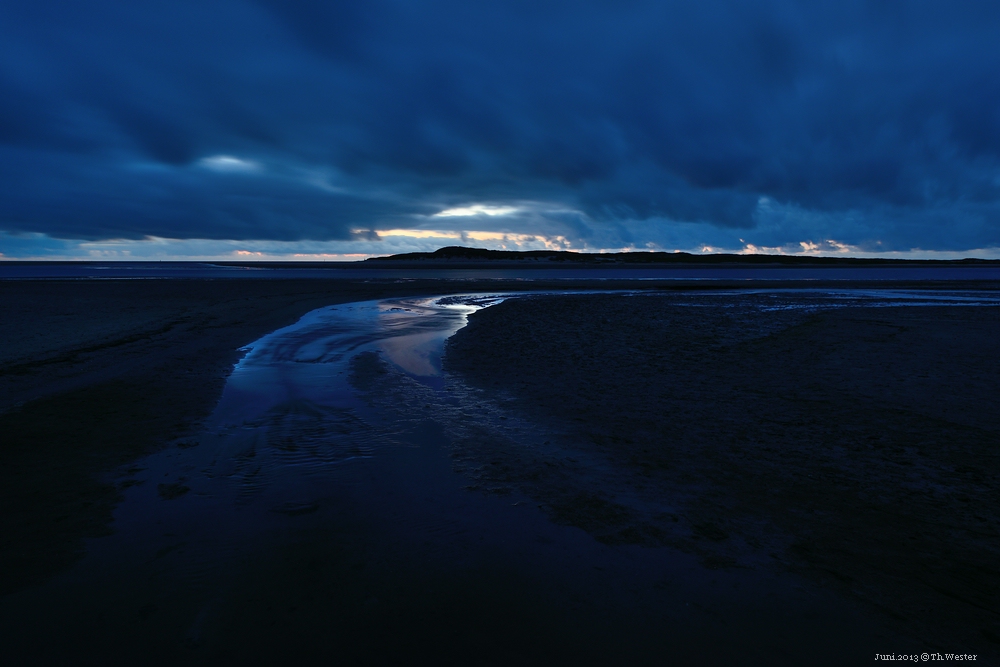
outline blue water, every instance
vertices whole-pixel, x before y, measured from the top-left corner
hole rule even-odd
[[[0,279],[94,279],[123,278],[146,279],[181,278],[328,278],[386,280],[429,279],[454,280],[666,280],[838,280],[879,281],[1000,280],[1000,266],[937,266],[810,268],[750,267],[680,267],[676,268],[614,267],[567,268],[563,267],[466,269],[462,268],[393,268],[361,263],[340,263],[268,266],[233,266],[199,262],[0,262]]]

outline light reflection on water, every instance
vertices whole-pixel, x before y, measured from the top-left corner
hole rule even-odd
[[[158,494],[159,484],[178,484],[191,489],[190,498],[200,498],[202,509],[193,520],[209,533],[213,524],[240,525],[247,535],[256,533],[262,514],[290,504],[312,503],[329,481],[330,468],[370,458],[401,444],[405,427],[367,403],[352,384],[352,360],[362,353],[375,353],[440,396],[445,396],[441,357],[446,339],[465,324],[470,313],[510,298],[532,298],[528,295],[469,294],[440,297],[386,299],[333,306],[312,311],[295,324],[272,333],[251,344],[229,378],[221,400],[198,437],[190,439],[183,450],[173,449],[150,457],[136,479],[153,483],[131,488],[117,514],[116,528],[122,535],[147,530],[150,515],[164,514],[168,522],[177,523],[177,507],[190,501],[184,498],[164,504]],[[673,294],[669,297],[675,305],[741,307],[750,311],[805,310],[859,306],[999,305],[1000,299],[995,293],[867,291],[812,292],[790,291]],[[232,515],[234,506],[256,510]],[[425,418],[442,420],[429,409]],[[459,396],[448,395],[447,401],[461,400]]]
[[[612,594],[594,585],[596,571],[628,611],[640,598],[655,611],[652,617],[695,623],[701,632],[714,632],[725,619],[743,622],[773,594],[798,622],[807,617],[796,610],[817,603],[823,610],[836,609],[828,599],[790,603],[789,579],[704,571],[688,556],[666,550],[602,546],[579,530],[555,524],[516,490],[502,499],[467,493],[448,457],[448,437],[430,403],[422,419],[396,420],[365,401],[357,389],[352,360],[365,353],[376,353],[441,398],[437,401],[467,423],[483,423],[486,418],[443,390],[441,355],[445,340],[465,324],[470,313],[512,297],[507,295],[477,294],[442,297],[387,299],[321,308],[251,344],[230,377],[217,407],[198,435],[140,462],[115,516],[114,535],[90,541],[87,558],[24,603],[18,617],[31,618],[31,603],[41,617],[63,602],[68,583],[83,581],[80,608],[86,610],[98,596],[120,595],[125,611],[183,589],[196,608],[189,613],[193,636],[200,636],[206,609],[233,603],[239,560],[266,547],[295,541],[306,529],[320,531],[335,525],[350,539],[371,541],[387,572],[402,567],[420,553],[429,553],[450,571],[500,558],[553,585],[546,593],[562,606],[570,596],[601,610]],[[995,293],[867,291],[827,292],[792,291],[671,294],[675,305],[716,306],[734,303],[758,310],[905,305],[1000,305]],[[834,619],[853,632],[864,626],[846,610]],[[684,602],[696,597],[704,601],[704,613]],[[766,632],[784,640],[780,623]],[[391,547],[403,555],[381,557]],[[379,531],[391,536],[372,538],[367,533]],[[831,624],[828,639],[841,636]],[[341,527],[356,520],[362,528]],[[653,590],[649,582],[667,582]]]
[[[261,517],[289,503],[311,503],[324,494],[331,468],[368,459],[403,443],[405,427],[368,405],[352,383],[352,360],[362,353],[375,353],[440,396],[445,396],[441,359],[445,340],[466,323],[469,314],[515,295],[463,294],[444,297],[402,298],[344,304],[311,311],[296,323],[254,341],[232,373],[217,407],[198,436],[147,459],[133,481],[150,483],[129,487],[125,502],[117,509],[115,543],[149,531],[152,515],[174,525],[188,520],[208,535],[217,525],[242,526],[237,532],[250,536],[269,523]],[[683,293],[668,296],[675,305],[740,307],[751,311],[806,310],[855,306],[878,307],[902,304],[914,306],[1000,304],[997,293],[873,291],[812,292],[788,290],[767,292]],[[163,484],[191,490],[185,496],[164,504],[160,490]],[[189,515],[178,510],[191,504],[193,498],[199,501],[199,510]],[[441,420],[429,411],[425,418]],[[452,403],[461,397],[448,395]],[[530,293],[515,298],[532,298]]]
[[[261,368],[291,368],[282,365],[310,363],[336,363],[348,356],[367,350],[377,349],[383,352],[390,360],[414,375],[431,376],[440,374],[440,347],[446,339],[465,324],[467,316],[478,309],[501,302],[506,296],[475,294],[444,297],[391,299],[361,302],[318,309],[303,316],[296,324],[276,331],[247,346],[248,353],[236,368],[229,382],[241,386],[245,384],[244,377]]]
[[[436,387],[441,373],[441,353],[446,339],[465,324],[470,313],[503,300],[503,296],[476,294],[447,297],[388,299],[338,305],[312,311],[291,326],[276,331],[247,346],[247,354],[233,370],[217,408],[205,426],[204,437],[226,441],[209,448],[220,454],[206,470],[222,464],[229,466],[225,474],[238,475],[248,466],[232,466],[242,452],[253,452],[253,488],[280,482],[289,475],[288,466],[318,468],[372,455],[377,448],[393,442],[391,431],[364,403],[350,383],[351,359],[364,352],[376,352],[411,376]]]

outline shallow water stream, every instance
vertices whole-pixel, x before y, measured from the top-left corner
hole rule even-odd
[[[693,557],[667,548],[602,544],[577,527],[555,524],[538,504],[514,488],[497,495],[471,491],[468,477],[454,469],[451,424],[456,418],[487,421],[495,417],[464,405],[462,392],[451,391],[440,366],[444,341],[464,324],[467,314],[505,298],[481,294],[355,303],[320,309],[252,344],[232,374],[218,406],[199,434],[136,464],[123,479],[124,499],[115,514],[114,534],[91,541],[83,561],[45,585],[0,600],[0,619],[33,662],[92,655],[96,662],[266,662],[279,658],[372,664],[433,655],[443,664],[567,663],[732,661],[747,664],[839,664],[860,659],[860,650],[904,651],[908,644],[872,617],[793,575],[761,570],[708,570]],[[415,412],[387,411],[362,391],[361,362],[372,361],[371,373],[394,373],[431,397]]]

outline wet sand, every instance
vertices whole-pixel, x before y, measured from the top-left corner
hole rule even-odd
[[[449,340],[445,367],[510,413],[547,428],[551,455],[499,446],[470,451],[465,465],[483,490],[517,489],[544,503],[553,520],[582,528],[607,544],[670,545],[697,556],[709,568],[795,572],[886,619],[905,634],[945,651],[969,650],[996,657],[1000,639],[1000,379],[1000,307],[905,307],[762,311],[757,307],[771,297],[695,299],[661,296],[591,296],[519,298],[471,315],[469,325]]]
[[[384,297],[483,290],[512,291],[582,287],[621,287],[635,282],[600,282],[407,279],[238,279],[0,280],[0,472],[0,585],[0,596],[36,583],[74,563],[82,555],[84,538],[108,534],[112,511],[121,498],[113,478],[129,463],[190,434],[216,404],[241,347],[274,330],[290,324],[312,309],[339,303]]]
[[[272,280],[84,280],[0,281],[0,462],[0,595],[30,586],[67,567],[81,555],[85,538],[108,534],[112,511],[121,495],[112,478],[123,466],[192,432],[217,403],[230,370],[241,355],[239,348],[319,307],[389,295],[432,293],[455,289],[450,281]]]
[[[161,534],[146,560],[111,554],[133,578],[94,568],[60,579],[92,538],[110,533],[112,514],[127,486],[151,474],[130,469],[139,457],[160,451],[167,466],[191,453],[189,437],[212,411],[242,346],[318,307],[391,295],[593,287],[598,285],[449,281],[0,281],[0,401],[2,512],[2,616],[12,645],[46,647],[50,655],[124,664],[261,662],[294,656],[368,665],[434,654],[445,664],[605,664],[616,657],[655,664],[666,654],[691,663],[706,655],[766,664],[793,664],[815,646],[827,651],[818,665],[856,652],[838,637],[864,629],[856,644],[892,651],[927,644],[951,651],[994,646],[996,633],[996,421],[988,417],[997,392],[996,309],[890,309],[812,313],[679,307],[669,297],[597,295],[511,301],[478,313],[448,348],[446,386],[430,389],[369,354],[356,358],[351,384],[395,424],[408,424],[400,454],[345,473],[328,498],[268,513],[284,526],[271,548],[238,556],[230,583],[186,581],[170,569],[186,538]],[[163,482],[159,493],[167,516],[194,496]],[[89,549],[118,549],[112,540],[91,540]]]

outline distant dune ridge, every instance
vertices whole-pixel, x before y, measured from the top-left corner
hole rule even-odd
[[[750,266],[867,266],[884,265],[903,266],[1000,265],[1000,260],[969,258],[953,260],[871,258],[787,255],[773,254],[695,254],[684,252],[641,251],[609,253],[595,253],[543,250],[521,251],[496,250],[458,246],[447,246],[432,252],[417,252],[370,258],[364,261],[372,263],[387,262],[539,262],[601,264],[620,264],[713,265],[718,264]]]

